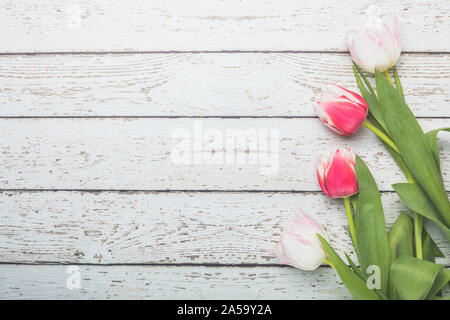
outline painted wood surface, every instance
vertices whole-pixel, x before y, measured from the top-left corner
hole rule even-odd
[[[0,298],[7,299],[21,299],[25,298],[40,299],[221,299],[347,299],[351,297],[332,268],[321,268],[313,272],[302,271],[287,267],[226,267],[202,266],[78,266],[78,270],[59,265],[0,265]],[[79,270],[81,288],[69,290],[67,284],[69,277]]]
[[[190,263],[201,264],[278,264],[273,250],[286,221],[301,209],[310,214],[325,227],[333,245],[340,254],[347,252],[354,258],[353,249],[347,233],[347,224],[343,202],[340,198],[332,200],[320,193],[302,193],[172,192],[1,192],[0,197],[0,262],[31,263],[61,263],[124,264],[130,263],[151,264],[159,263],[170,264]],[[405,207],[395,193],[384,193],[382,197],[387,223],[391,224]],[[433,238],[447,257],[438,261],[449,265],[449,249],[445,237],[431,225],[426,228],[431,231]]]
[[[134,51],[203,50],[284,50],[317,51],[345,51],[345,33],[351,29],[364,25],[366,18],[365,12],[372,5],[379,5],[381,9],[398,13],[402,32],[403,50],[408,51],[435,52],[450,51],[448,36],[450,30],[449,17],[450,5],[448,1],[432,0],[419,1],[415,0],[402,1],[398,0],[378,1],[373,0],[345,1],[309,0],[305,1],[285,0],[275,2],[268,0],[226,1],[214,0],[210,1],[196,0],[183,1],[173,0],[144,1],[140,0],[110,1],[106,0],[46,1],[21,0],[17,1],[3,1],[0,7],[1,24],[0,35],[0,52],[45,52]]]
[[[339,137],[328,129],[317,118],[289,119],[159,119],[150,118],[129,119],[0,119],[2,150],[0,154],[0,183],[3,189],[65,189],[130,190],[273,190],[320,191],[315,171],[318,154],[328,154],[339,147],[350,146],[365,160],[372,171],[380,190],[392,190],[391,184],[404,181],[402,174],[375,135],[365,128],[350,138]],[[444,133],[440,141],[444,182],[449,187],[450,151],[448,135]],[[252,130],[257,135],[258,145],[239,140],[228,136],[232,130]],[[448,119],[420,119],[425,131],[448,125]],[[221,135],[215,140],[211,137],[217,133]],[[182,159],[189,162],[179,164]]]
[[[263,116],[314,116],[313,106],[327,83],[336,83],[358,92],[351,67],[349,54],[313,53],[296,54],[290,53],[153,53],[147,54],[84,55],[14,55],[0,56],[0,116]],[[408,103],[417,116],[428,117],[450,117],[450,102],[447,94],[450,90],[450,55],[403,54],[398,66]]]
[[[240,299],[244,300],[261,299],[328,299],[332,300],[341,299],[351,299],[351,296],[343,285],[333,269],[326,267],[313,271],[303,271],[288,267],[245,267],[195,266],[99,266],[31,265],[0,265],[0,298],[7,299],[21,299],[25,298],[38,299],[212,299],[227,300]],[[76,289],[69,277],[79,272],[80,278],[80,289]],[[445,289],[443,293],[449,295],[449,290]],[[69,288],[67,284],[69,279]]]
[[[1,1],[0,7],[0,298],[89,299],[194,299],[351,299],[332,268],[322,267],[310,273],[278,265],[272,251],[285,220],[301,207],[324,225],[339,252],[347,251],[352,255],[342,203],[326,198],[319,190],[314,171],[317,156],[341,146],[350,146],[367,162],[380,186],[388,224],[404,206],[392,191],[391,184],[405,180],[376,138],[364,128],[352,138],[339,138],[325,128],[314,115],[312,108],[327,81],[356,89],[344,40],[346,30],[363,25],[370,5],[376,4],[398,14],[403,48],[399,68],[408,102],[425,130],[448,126],[450,115],[449,22],[450,2],[438,0],[338,1],[315,0],[247,1],[194,0],[54,1]],[[279,154],[248,146],[212,146],[204,136],[205,150],[193,146],[193,158],[210,159],[230,152],[247,160],[242,163],[175,165],[170,155],[178,143],[195,141],[193,134],[198,123],[205,130],[279,129]],[[445,132],[439,136],[445,185],[450,192],[450,138]],[[246,161],[256,155],[270,155],[279,160],[277,173],[263,175],[261,161],[251,165]],[[67,264],[76,264],[82,274],[81,290],[67,289]],[[449,250],[445,238],[431,225],[426,226],[447,257],[438,261],[449,266]],[[182,128],[193,135],[171,139]]]

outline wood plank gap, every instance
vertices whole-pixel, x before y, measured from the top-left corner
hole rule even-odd
[[[277,193],[281,194],[285,193],[289,194],[294,193],[322,193],[322,191],[314,190],[245,190],[247,189],[239,190],[233,190],[211,189],[207,190],[201,189],[172,189],[168,190],[148,189],[6,189],[0,188],[0,193],[9,192],[30,192],[28,193],[37,192],[83,192],[96,193],[105,192],[128,193]],[[395,191],[391,190],[380,190],[380,193],[395,193]]]
[[[131,266],[154,267],[199,267],[197,266],[205,267],[209,267],[252,268],[258,267],[277,268],[293,268],[290,266],[282,264],[270,263],[265,264],[247,263],[238,264],[234,263],[229,264],[225,263],[103,263],[82,263],[76,262],[50,261],[39,261],[34,263],[26,262],[0,262],[0,265],[26,265],[35,266],[58,265],[96,266],[108,266],[112,267],[117,266]],[[330,266],[325,264],[320,267],[323,268],[330,268]]]
[[[124,55],[147,54],[219,54],[253,54],[257,53],[266,54],[281,54],[285,53],[294,54],[349,54],[349,51],[335,51],[313,50],[193,50],[195,51],[187,50],[166,50],[164,51],[73,51],[75,52],[67,51],[34,52],[0,52],[0,56],[27,56],[50,55]],[[450,51],[402,51],[403,54],[422,55],[443,55],[450,54]]]
[[[317,116],[223,116],[219,115],[215,116],[152,116],[137,116],[129,115],[131,116],[123,115],[117,116],[113,115],[109,116],[100,116],[102,115],[94,116],[4,116],[0,115],[0,119],[234,119],[300,119],[317,119]],[[416,119],[450,119],[450,116],[417,116]]]

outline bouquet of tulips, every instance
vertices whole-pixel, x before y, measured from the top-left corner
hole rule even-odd
[[[317,115],[324,124],[339,135],[350,136],[363,126],[376,134],[405,175],[406,182],[393,184],[394,190],[405,205],[405,211],[399,213],[396,220],[388,231],[386,227],[382,203],[375,180],[365,163],[349,149],[336,150],[330,157],[320,157],[318,161],[317,174],[320,186],[326,195],[332,198],[343,198],[347,215],[349,234],[354,247],[358,263],[354,262],[345,252],[345,262],[330,245],[325,230],[310,217],[302,213],[288,223],[288,227],[282,232],[276,252],[280,262],[305,270],[313,270],[325,262],[334,268],[354,298],[361,299],[450,299],[442,296],[442,289],[450,282],[450,271],[435,262],[435,257],[443,257],[441,252],[424,227],[424,219],[428,220],[439,228],[450,241],[450,203],[444,187],[436,135],[442,130],[450,132],[450,128],[443,128],[424,133],[405,101],[398,73],[395,65],[400,56],[401,50],[399,33],[395,15],[384,19],[379,16],[370,18],[367,28],[362,31],[352,31],[347,36],[347,45],[353,61],[353,70],[361,95],[336,85],[328,86],[327,91],[315,108]],[[374,74],[376,90],[365,73]],[[394,77],[393,81],[390,74],[391,67]]]

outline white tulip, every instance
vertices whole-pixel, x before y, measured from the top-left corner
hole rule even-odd
[[[350,31],[347,35],[346,40],[348,49],[350,52],[352,60],[365,71],[373,73],[377,70],[381,72],[387,70],[396,64],[400,56],[401,50],[401,46],[397,21],[395,15],[391,15],[387,19],[383,19],[377,16],[373,16],[369,17],[366,29],[360,31],[356,30]]]
[[[280,234],[280,242],[276,248],[276,253],[280,263],[286,264],[303,270],[312,270],[316,269],[324,262],[327,257],[327,255],[317,235],[318,234],[328,241],[327,235],[321,226],[304,212],[300,212],[297,216],[289,221],[286,229]]]

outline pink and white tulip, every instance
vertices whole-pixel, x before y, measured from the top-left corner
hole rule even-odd
[[[385,19],[375,16],[369,17],[366,28],[360,31],[354,30],[347,33],[346,39],[347,47],[350,52],[352,60],[364,70],[373,74],[376,70],[383,72],[396,64],[400,56],[401,50],[401,46],[398,25],[395,15],[392,15]]]
[[[327,255],[317,235],[318,234],[328,241],[327,235],[324,229],[319,224],[306,214],[300,210],[300,213],[294,218],[289,221],[285,230],[281,233],[280,242],[275,249],[279,262],[285,264],[304,270],[312,270],[316,269],[324,262],[327,257]]]
[[[359,129],[366,119],[369,108],[365,100],[359,95],[338,85],[329,84],[326,88],[326,92],[314,108],[316,113],[320,119],[325,125],[338,134],[344,136],[348,136],[353,134]]]
[[[317,165],[317,174],[319,183],[321,188],[325,194],[332,198],[345,198],[357,193],[359,191],[355,169],[355,155],[353,151],[348,148],[339,149],[332,153],[330,157],[320,156]]]

